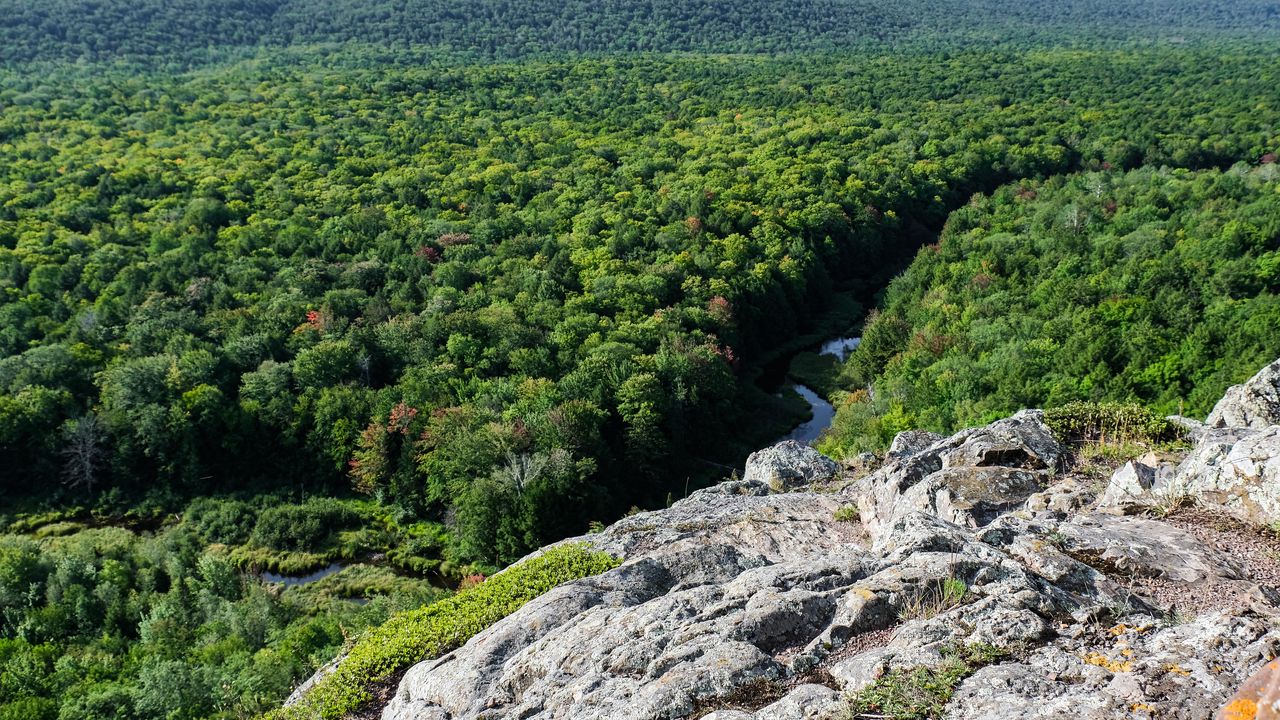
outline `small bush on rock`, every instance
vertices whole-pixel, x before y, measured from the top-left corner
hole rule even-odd
[[[888,720],[936,720],[942,717],[943,710],[960,682],[983,666],[997,662],[1007,656],[1007,650],[986,644],[960,646],[942,649],[943,662],[935,667],[921,667],[891,671],[864,689],[849,696],[842,720],[873,717]]]
[[[1180,428],[1165,418],[1140,405],[1112,403],[1075,402],[1045,411],[1045,421],[1061,441],[1076,443],[1112,443],[1129,442],[1152,443],[1173,441],[1181,436]]]
[[[270,720],[336,719],[345,716],[372,698],[371,687],[420,661],[441,655],[460,646],[472,637],[533,599],[562,583],[600,573],[618,566],[621,562],[606,553],[591,551],[585,543],[557,547],[494,576],[453,596],[418,609],[394,615],[385,623],[360,637],[332,673],[324,678],[296,704],[273,713]]]
[[[833,514],[833,519],[838,522],[846,522],[855,523],[860,521],[860,508],[856,505],[844,505],[837,509]]]

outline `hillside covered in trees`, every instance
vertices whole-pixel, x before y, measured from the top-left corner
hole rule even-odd
[[[781,3],[178,2],[0,0],[0,352],[0,718],[241,718],[269,709],[353,635],[552,542],[639,508],[658,507],[720,477],[795,421],[795,407],[755,384],[761,367],[864,306],[881,305],[843,379],[848,392],[826,447],[838,453],[877,446],[904,424],[954,428],[1030,404],[1120,398],[1193,413],[1276,353],[1276,153],[1280,148],[1276,6],[1266,3],[892,3],[803,0]],[[266,571],[289,577],[342,567],[321,582],[285,587],[260,581]]]
[[[0,0],[0,63],[55,61],[126,63],[180,67],[253,57],[259,50],[330,51],[349,46],[379,58],[433,58],[508,59],[552,54],[683,53],[739,53],[754,54],[871,51],[899,48],[952,50],[967,47],[1043,45],[1163,44],[1228,37],[1257,39],[1280,31],[1280,9],[1271,0],[1151,0],[1120,2],[1082,0],[1066,3],[1043,0],[952,0],[887,3],[870,0],[644,0],[567,0],[413,0],[361,2],[350,0],[183,0],[177,3],[160,0]]]
[[[1144,168],[1127,172],[1092,172],[1006,186],[952,213],[939,242],[923,249],[905,273],[890,284],[882,308],[868,323],[863,342],[846,368],[852,385],[872,388],[847,394],[824,448],[839,455],[886,445],[897,431],[910,428],[949,429],[982,423],[1025,407],[1057,407],[1076,401],[1140,402],[1161,413],[1205,417],[1223,389],[1280,354],[1280,168],[1269,153],[1259,168],[1241,164],[1224,171]]]

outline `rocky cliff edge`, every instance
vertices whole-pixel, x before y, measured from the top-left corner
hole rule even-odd
[[[948,684],[936,715],[957,720],[1016,718],[1208,718],[1280,648],[1280,540],[1269,527],[1280,514],[1280,361],[1228,392],[1205,424],[1179,419],[1191,440],[1182,452],[1151,453],[1103,471],[1057,440],[1037,410],[945,437],[919,432],[901,434],[879,467],[848,469],[793,441],[753,454],[743,477],[693,494],[667,509],[630,516],[595,534],[576,539],[626,560],[617,570],[559,586],[483,632],[455,652],[411,668],[383,712],[383,720],[703,718],[707,720],[802,720],[895,717],[865,700],[893,694],[893,681],[924,677]],[[956,659],[978,647],[982,662]]]

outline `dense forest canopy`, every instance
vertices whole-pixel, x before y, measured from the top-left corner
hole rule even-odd
[[[0,508],[0,719],[245,717],[269,709],[351,635],[523,555],[638,507],[659,507],[740,464],[745,453],[785,432],[794,408],[753,382],[762,365],[867,304],[879,304],[844,379],[873,392],[848,392],[826,447],[837,454],[880,445],[908,423],[946,429],[1033,404],[1116,398],[1194,412],[1278,351],[1276,154],[1280,149],[1280,15],[1270,2],[738,2],[427,2],[0,0]],[[295,574],[341,566],[322,582],[285,589],[259,581],[261,571]]]
[[[118,77],[87,85],[13,76],[5,93],[0,195],[1,362],[0,445],[9,488],[48,487],[69,476],[80,490],[229,490],[259,483],[353,486],[412,515],[457,509],[466,552],[476,559],[508,559],[588,520],[656,499],[723,447],[744,418],[736,369],[798,333],[829,303],[836,284],[869,277],[905,250],[912,225],[937,225],[970,194],[1018,177],[1145,164],[1209,168],[1260,157],[1274,144],[1277,109],[1265,103],[1278,61],[1244,50],[1215,52],[1214,63],[1187,51],[973,55],[893,61],[884,56],[840,60],[642,59],[384,70],[231,72],[180,79]],[[530,492],[510,495],[527,462],[539,469]],[[87,463],[66,452],[69,443],[94,458]]]
[[[874,391],[849,394],[823,447],[837,455],[885,445],[897,431],[910,428],[946,430],[989,421],[1025,407],[1057,407],[1076,401],[1139,401],[1160,413],[1205,417],[1224,389],[1280,355],[1280,167],[1269,154],[1262,166],[1198,172],[1149,167],[1124,173],[1093,172],[1007,186],[952,213],[939,243],[923,249],[905,273],[890,284],[882,310],[868,324],[863,345],[851,360],[850,374]]]
[[[1164,43],[1229,36],[1257,39],[1280,29],[1280,6],[1273,0],[1136,0],[1118,3],[1107,0],[947,0],[886,3],[869,0],[501,0],[413,0],[361,2],[354,0],[183,0],[176,2],[157,0],[0,0],[0,65],[44,61],[129,62],[177,65],[202,64],[253,55],[258,50],[353,44],[380,54],[508,59],[558,53],[682,52],[762,54],[823,51],[882,50],[887,47],[956,48],[971,45],[1040,43],[1086,45],[1108,42]]]

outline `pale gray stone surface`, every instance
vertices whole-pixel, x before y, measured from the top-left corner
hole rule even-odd
[[[898,433],[894,438],[887,454],[888,458],[897,459],[911,456],[927,449],[934,444],[944,439],[945,436],[931,432],[919,430],[911,430]]]
[[[1033,718],[1040,720],[1111,720],[1115,718],[1149,717],[1207,720],[1251,673],[1280,651],[1280,633],[1263,618],[1211,613],[1184,625],[1164,626],[1154,619],[1118,627],[1119,633],[1098,638],[1060,639],[1035,650],[1026,660],[996,664],[979,670],[960,685],[946,709],[947,720],[989,720]],[[1133,711],[1148,706],[1155,713]]]
[[[747,482],[761,482],[778,493],[803,488],[833,479],[839,473],[839,465],[809,446],[794,440],[786,440],[771,447],[752,453],[747,460],[743,480]]]
[[[1238,515],[1260,523],[1269,523],[1280,520],[1280,426],[1273,425],[1259,429],[1224,428],[1208,431],[1192,452],[1178,467],[1173,480],[1165,490],[1156,494],[1171,498],[1190,497],[1203,504],[1221,506]]]
[[[1260,428],[1280,424],[1280,359],[1261,370],[1247,382],[1229,388],[1222,399],[1217,403],[1206,420],[1206,425],[1212,428]]]

